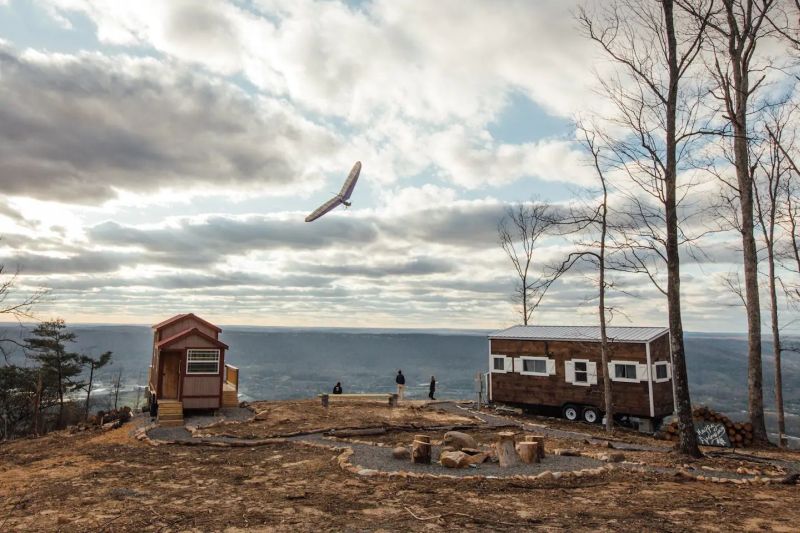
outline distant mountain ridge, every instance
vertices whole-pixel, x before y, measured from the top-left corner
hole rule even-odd
[[[407,376],[410,397],[426,397],[430,375],[437,376],[439,398],[472,398],[475,374],[488,369],[488,331],[339,328],[298,328],[229,326],[223,329],[222,340],[231,346],[227,360],[240,368],[240,389],[246,399],[286,399],[306,397],[329,390],[336,381],[341,381],[347,391],[391,391],[394,387],[393,375],[401,368]],[[747,402],[747,347],[745,335],[701,333],[686,334],[687,360],[693,403],[709,405],[736,418],[744,418]],[[96,355],[107,350],[114,351],[114,364],[102,371],[98,377],[98,386],[102,387],[120,367],[124,368],[124,379],[129,386],[145,383],[151,354],[152,331],[146,326],[108,325],[81,325],[70,328],[79,337],[74,349]],[[800,353],[786,352],[783,356],[784,396],[788,433],[800,436]],[[769,418],[774,407],[772,347],[768,341],[763,344],[764,363],[765,403]],[[16,338],[24,338],[24,330],[17,326],[0,328],[0,334]]]

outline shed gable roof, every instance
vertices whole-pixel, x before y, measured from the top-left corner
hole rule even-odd
[[[217,331],[218,332],[222,332],[222,329],[215,325],[201,318],[193,313],[185,313],[176,315],[164,321],[159,323],[152,326],[153,329],[158,330],[173,323],[183,319],[190,318],[194,319],[203,324]]]
[[[191,328],[161,341],[156,346],[158,349],[162,349],[186,337],[194,335],[202,338],[218,348],[228,349],[228,345],[202,332],[196,328]]]
[[[541,340],[551,340],[601,342],[600,328],[596,326],[557,326],[517,325],[506,329],[489,334],[489,339]],[[607,327],[607,338],[611,342],[647,343],[669,332],[669,328],[659,327]]]

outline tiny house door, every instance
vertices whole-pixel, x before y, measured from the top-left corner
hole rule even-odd
[[[162,368],[162,386],[161,399],[177,399],[179,391],[180,363],[180,354],[175,352],[165,352],[161,354],[163,359]]]

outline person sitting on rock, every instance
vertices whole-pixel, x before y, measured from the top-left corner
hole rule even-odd
[[[333,389],[333,394],[342,394],[342,387],[340,382],[337,382]]]

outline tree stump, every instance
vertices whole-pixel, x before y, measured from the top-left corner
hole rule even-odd
[[[545,455],[545,437],[538,435],[526,435],[524,440],[527,442],[537,442],[537,453],[539,460],[544,459]]]
[[[411,458],[411,463],[424,464],[431,464],[431,450],[430,437],[426,435],[415,435],[412,445]]]
[[[520,458],[515,449],[514,432],[500,432],[498,435],[498,440],[495,444],[495,448],[500,466],[505,467],[515,466],[520,464]]]
[[[525,441],[518,444],[518,450],[520,458],[524,464],[528,464],[540,462],[539,451],[539,443],[535,441]]]

